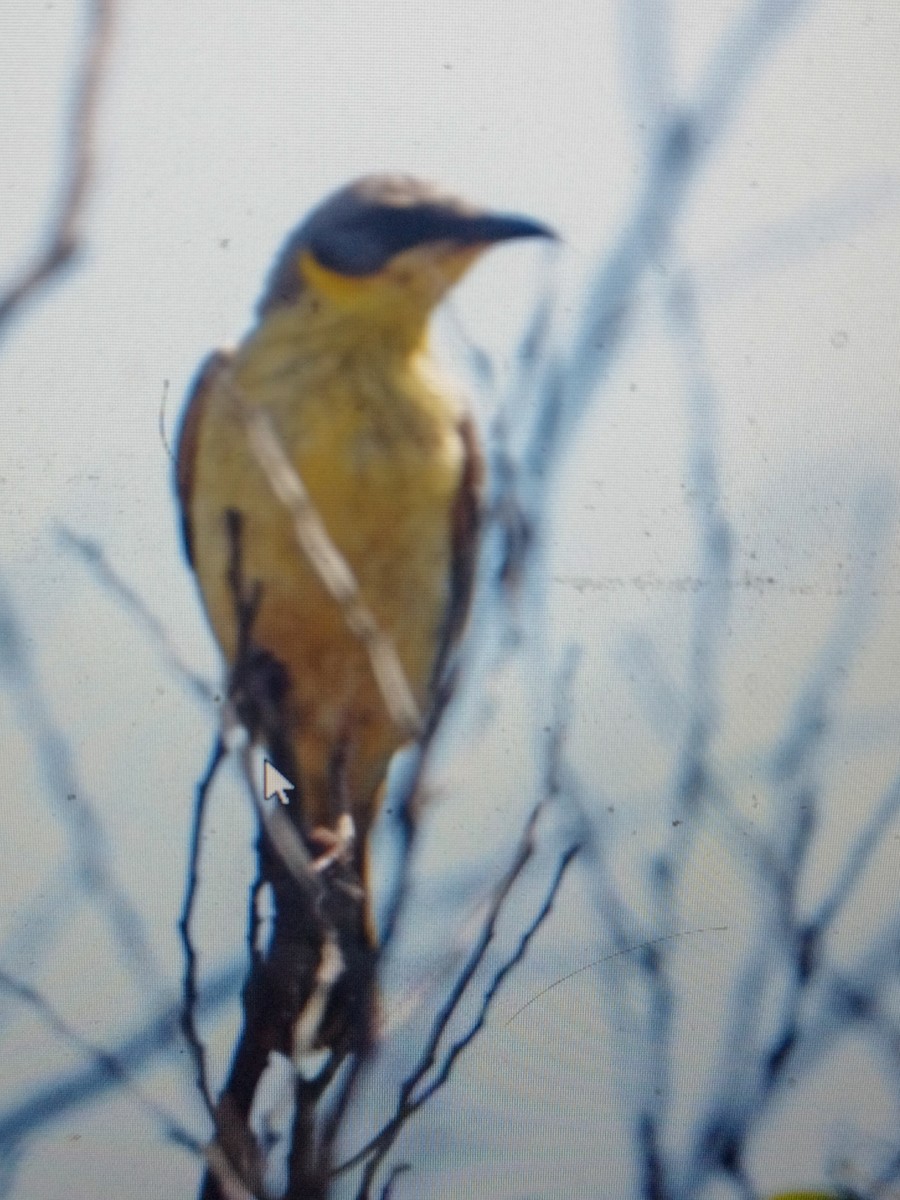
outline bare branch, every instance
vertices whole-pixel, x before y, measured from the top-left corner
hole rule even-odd
[[[5,970],[0,970],[0,986],[33,1011],[50,1030],[85,1057],[94,1069],[111,1084],[122,1090],[138,1103],[141,1108],[155,1119],[168,1137],[175,1137],[178,1141],[198,1154],[203,1153],[202,1146],[177,1118],[142,1089],[120,1056],[96,1046],[71,1026],[38,990],[17,980]]]
[[[198,785],[195,800],[189,852],[187,881],[179,923],[179,928],[185,963],[182,988],[183,999],[181,1026],[194,1060],[197,1083],[205,1106],[215,1125],[215,1106],[209,1082],[204,1048],[196,1025],[197,985],[197,958],[190,932],[190,923],[199,879],[198,875],[203,821],[211,786],[225,753],[222,739],[217,737],[207,769]]]
[[[241,539],[244,525],[238,512],[227,513],[230,553],[227,575],[235,609],[237,643],[220,738],[223,746],[239,752],[243,775],[258,820],[257,877],[252,889],[248,934],[251,966],[242,992],[243,1022],[224,1089],[215,1107],[216,1144],[243,1184],[255,1192],[264,1186],[270,1164],[266,1130],[274,1112],[268,1092],[274,1053],[294,1076],[280,1084],[279,1121],[284,1115],[284,1095],[293,1096],[291,1148],[286,1168],[288,1189],[309,1197],[324,1195],[329,1147],[318,1135],[315,1110],[319,1097],[348,1054],[360,1060],[369,1046],[374,985],[374,950],[365,932],[365,898],[351,854],[352,831],[344,829],[338,843],[316,858],[310,848],[314,843],[305,825],[302,802],[287,809],[268,801],[260,790],[256,749],[262,744],[287,770],[291,752],[284,709],[283,669],[274,657],[255,645],[253,626],[263,594],[259,581],[245,579]],[[263,886],[272,889],[272,930],[264,950],[258,948],[256,900]],[[224,1200],[226,1184],[210,1165],[201,1191],[205,1200]]]
[[[217,698],[215,690],[182,659],[173,646],[163,623],[149,608],[144,600],[127,581],[118,575],[107,559],[100,544],[63,525],[57,527],[57,539],[62,548],[78,557],[88,568],[102,587],[130,614],[153,640],[167,665],[178,679],[200,700],[207,703],[214,703]]]
[[[885,835],[900,814],[900,775],[897,775],[849,848],[828,894],[821,902],[810,925],[822,932],[834,924],[850,899]]]
[[[440,1042],[484,959],[488,948],[494,939],[497,923],[511,890],[534,853],[534,828],[543,805],[543,801],[534,810],[516,857],[497,890],[480,938],[435,1019],[428,1040],[416,1066],[403,1082],[395,1114],[367,1144],[337,1168],[335,1174],[367,1160],[356,1200],[367,1200],[375,1174],[405,1124],[449,1080],[456,1062],[483,1029],[493,1001],[504,981],[523,959],[533,938],[549,916],[563,880],[580,847],[578,842],[571,842],[560,856],[543,901],[534,916],[520,936],[514,949],[494,973],[484,992],[476,1014],[465,1032],[452,1042],[435,1076],[426,1082],[426,1077],[436,1062]]]
[[[61,273],[71,261],[79,248],[82,222],[94,177],[94,145],[100,94],[109,58],[113,21],[116,10],[115,0],[91,0],[87,7],[88,25],[82,58],[74,89],[69,130],[64,140],[64,158],[60,181],[61,195],[43,248],[0,297],[0,334],[20,308]]]
[[[27,639],[22,630],[12,602],[0,582],[0,681],[13,701],[16,717],[32,748],[41,774],[48,806],[64,830],[71,858],[79,877],[80,888],[108,924],[118,949],[144,989],[158,994],[163,973],[146,930],[144,918],[119,881],[109,859],[107,837],[94,801],[84,790],[76,774],[73,751],[61,729],[57,726],[41,689]]]

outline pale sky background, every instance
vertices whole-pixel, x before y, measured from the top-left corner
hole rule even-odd
[[[532,215],[557,228],[565,242],[552,268],[536,246],[494,251],[455,295],[445,326],[490,349],[501,377],[548,268],[559,278],[561,339],[592,269],[614,245],[641,188],[649,133],[660,104],[690,102],[715,49],[745,7],[730,0],[481,0],[450,4],[348,0],[146,0],[122,5],[103,102],[85,253],[71,276],[29,308],[0,346],[0,574],[21,622],[49,713],[69,740],[79,799],[90,799],[107,835],[109,862],[148,925],[161,992],[134,982],[96,913],[65,891],[65,801],[52,793],[12,701],[0,694],[0,944],[5,968],[35,984],[86,1037],[108,1046],[138,1021],[149,1000],[177,991],[180,963],[176,930],[194,784],[212,743],[215,716],[182,687],[157,646],[56,538],[58,524],[100,544],[108,561],[158,618],[178,652],[211,682],[220,669],[181,550],[160,412],[170,445],[192,371],[209,349],[242,336],[276,247],[314,202],[348,179],[370,170],[412,170],[485,204]],[[766,801],[765,759],[863,572],[869,621],[843,683],[822,772],[823,812],[809,899],[900,765],[900,556],[897,455],[900,448],[900,139],[897,135],[900,6],[892,1],[809,0],[752,73],[718,146],[691,184],[670,250],[643,282],[634,321],[565,464],[549,549],[550,662],[570,639],[581,643],[569,753],[585,781],[616,810],[602,828],[623,861],[678,835],[661,813],[684,718],[692,611],[704,587],[690,502],[684,363],[663,309],[673,278],[687,271],[696,290],[702,359],[714,389],[722,502],[736,539],[714,761],[748,814]],[[583,869],[443,1102],[411,1127],[400,1151],[417,1166],[403,1196],[629,1196],[628,1132],[618,1123],[622,1040],[611,999],[616,979],[587,971],[505,1028],[506,1017],[555,977],[604,953]],[[82,12],[61,2],[0,5],[0,285],[27,257],[45,225]],[[469,729],[436,768],[434,815],[422,838],[421,879],[434,897],[468,864],[482,881],[509,848],[534,798],[528,705],[535,689],[528,661],[495,684],[493,720]],[[51,1126],[5,1193],[20,1200],[191,1195],[198,1168],[130,1101],[115,1097]],[[690,1003],[680,1018],[679,1087],[701,1096],[716,1022],[754,912],[739,864],[706,829],[687,870],[684,928],[727,925],[730,931],[693,941],[677,961]],[[828,1152],[882,1146],[896,1128],[896,1109],[865,1050],[849,1047],[847,1063],[831,1062],[785,1112],[752,1162],[764,1186],[819,1183]],[[252,823],[239,787],[219,781],[210,828],[198,928],[209,968],[228,959],[241,940]],[[79,1057],[4,999],[0,1109]],[[897,907],[900,837],[896,824],[841,934],[846,955]],[[198,1134],[204,1130],[184,1057],[146,1081]],[[410,936],[409,961],[424,966],[439,940],[426,925]],[[224,1065],[237,1010],[208,1032]],[[70,896],[56,925],[47,913],[55,894]]]

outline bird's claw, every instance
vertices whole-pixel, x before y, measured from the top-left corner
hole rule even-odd
[[[342,813],[334,827],[318,826],[309,833],[309,840],[314,853],[313,870],[321,872],[336,862],[346,864],[352,860],[352,850],[356,839],[355,826],[352,817],[347,813]]]

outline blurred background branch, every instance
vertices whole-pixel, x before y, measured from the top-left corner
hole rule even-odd
[[[84,220],[95,180],[95,148],[101,92],[107,75],[117,5],[114,0],[89,0],[85,7],[86,28],[81,59],[77,71],[69,108],[69,126],[62,139],[56,201],[51,209],[45,238],[30,262],[0,293],[0,338],[13,317],[65,271],[80,250]]]

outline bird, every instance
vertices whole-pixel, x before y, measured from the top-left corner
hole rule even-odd
[[[482,456],[473,421],[435,366],[427,335],[432,312],[487,249],[508,240],[555,237],[546,225],[526,217],[481,209],[411,175],[366,175],[331,194],[287,237],[267,277],[251,329],[234,349],[214,352],[202,365],[190,391],[177,440],[176,481],[184,545],[214,635],[232,674],[256,661],[255,707],[278,712],[266,729],[280,769],[294,781],[306,831],[333,828],[343,814],[352,817],[356,845],[363,845],[379,807],[390,759],[412,734],[389,710],[366,645],[296,539],[294,520],[248,439],[247,417],[263,417],[330,541],[352,574],[359,600],[395,654],[423,725],[434,707],[438,678],[466,623],[482,516]]]

